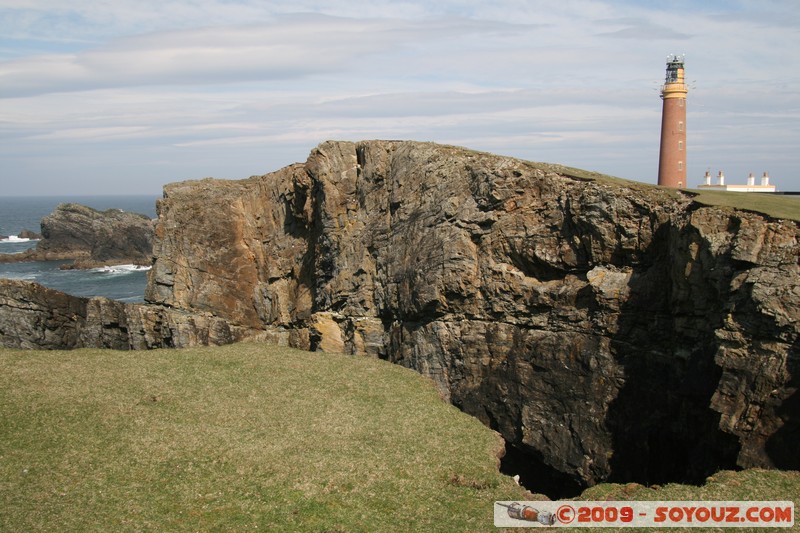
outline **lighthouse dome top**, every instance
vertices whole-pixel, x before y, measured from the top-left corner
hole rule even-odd
[[[673,66],[673,65],[678,68],[682,68],[685,61],[685,55],[671,54],[667,56],[667,63],[668,67]]]

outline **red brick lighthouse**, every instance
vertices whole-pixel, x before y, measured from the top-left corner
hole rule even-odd
[[[661,89],[661,96],[663,103],[658,180],[658,185],[676,188],[683,188],[687,187],[686,174],[686,97],[688,90],[685,84],[684,75],[684,62],[682,56],[674,56],[667,61],[666,77],[665,82]]]

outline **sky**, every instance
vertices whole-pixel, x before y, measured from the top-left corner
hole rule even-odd
[[[160,194],[165,183],[207,177],[238,179],[266,173],[305,159],[315,146],[327,140],[406,139],[450,144],[535,161],[557,163],[652,184],[656,182],[661,109],[659,89],[664,80],[667,55],[684,54],[689,91],[687,103],[687,167],[689,187],[701,184],[703,173],[723,170],[729,183],[745,183],[748,173],[768,172],[780,190],[800,191],[800,0],[608,0],[377,0],[0,0],[0,185],[3,195]]]

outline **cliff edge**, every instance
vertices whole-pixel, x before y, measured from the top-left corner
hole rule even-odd
[[[314,149],[306,163],[236,182],[211,179],[167,185],[159,209],[147,301],[185,310],[209,312],[240,326],[269,331],[276,340],[301,348],[373,355],[405,365],[431,377],[448,400],[500,432],[514,447],[584,486],[606,479],[658,483],[685,471],[687,479],[700,480],[720,468],[753,467],[800,468],[800,352],[797,345],[800,307],[799,224],[756,213],[702,205],[680,192],[426,142],[327,142]]]

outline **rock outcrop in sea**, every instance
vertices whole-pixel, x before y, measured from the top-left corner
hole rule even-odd
[[[114,209],[99,211],[83,205],[71,203],[63,203],[41,221],[41,239],[35,248],[19,254],[0,254],[0,262],[74,260],[73,266],[77,268],[92,268],[100,266],[118,264],[132,264],[149,265],[152,259],[152,250],[154,227],[154,221],[145,215]]]
[[[581,171],[427,143],[370,141],[325,143],[313,150],[307,162],[241,181],[203,180],[169,184],[160,202],[145,305],[109,311],[113,319],[98,318],[105,329],[123,328],[128,339],[143,327],[127,318],[148,308],[165,332],[174,327],[157,313],[205,316],[232,332],[212,339],[225,341],[250,335],[306,349],[344,352],[384,358],[430,376],[446,399],[500,432],[509,444],[543,469],[557,473],[583,487],[606,479],[658,483],[675,479],[699,481],[718,469],[739,467],[800,468],[800,265],[799,224],[757,213],[700,205],[691,194],[607,178]],[[0,316],[13,316],[6,290],[0,284]],[[0,322],[0,341],[9,345],[8,319]]]

